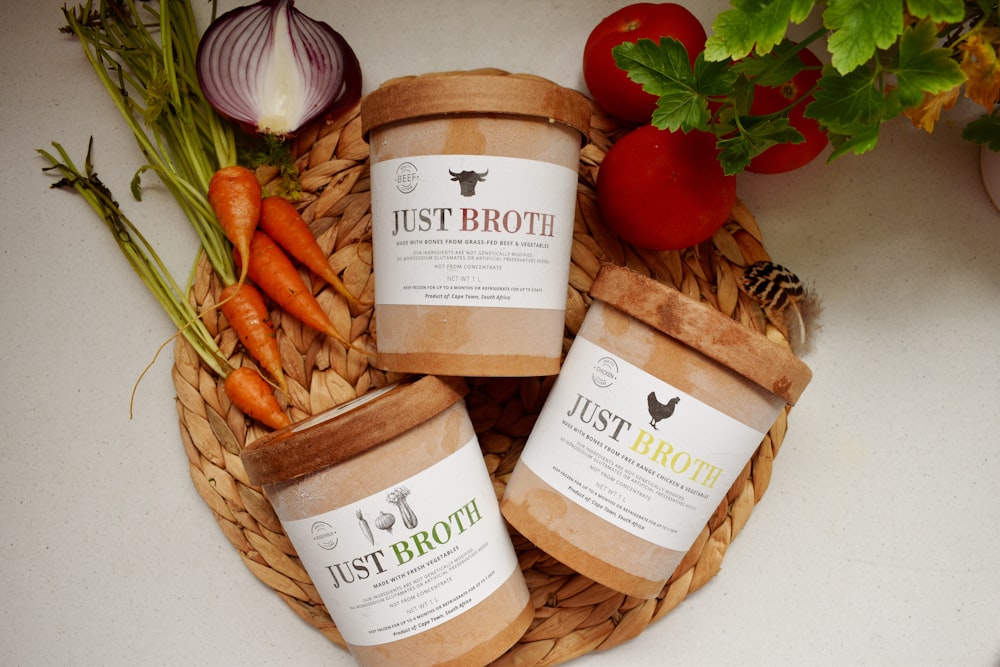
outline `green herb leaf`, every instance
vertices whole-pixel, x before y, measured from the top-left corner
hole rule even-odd
[[[834,133],[828,133],[829,142],[834,148],[829,157],[828,163],[848,153],[860,155],[873,149],[876,145],[880,126],[876,124],[864,128],[852,135],[846,135]]]
[[[957,62],[950,57],[950,50],[936,46],[937,40],[937,31],[935,26],[928,18],[902,32],[899,42],[897,65],[890,69],[896,76],[900,101],[905,107],[916,106],[923,100],[925,93],[935,94],[949,90],[963,83],[967,78]]]
[[[612,53],[619,68],[627,71],[630,79],[643,86],[643,90],[658,98],[658,106],[655,112],[658,116],[657,126],[672,129],[698,127],[707,122],[707,105],[703,104],[695,86],[694,74],[685,47],[676,39],[663,37],[658,47],[651,39],[641,39],[634,43],[626,42],[613,48]]]
[[[907,6],[911,14],[918,18],[929,18],[934,21],[941,22],[959,22],[965,17],[965,3],[961,0],[907,0]]]
[[[828,48],[831,54],[833,66],[842,74],[846,74],[873,58],[876,48],[887,49],[895,43],[903,29],[903,0],[830,0],[823,14],[824,26],[833,31],[828,41]]]
[[[693,69],[685,47],[681,42],[671,37],[663,37],[658,45],[650,39],[641,39],[634,43],[626,42],[615,47],[612,51],[619,68],[627,71],[630,78],[643,86],[643,90],[659,98],[652,119],[653,124],[662,129],[689,131],[693,129],[706,129],[710,116],[708,108],[708,97],[715,95],[724,95],[730,92],[735,77],[723,63],[706,63],[700,53]]]
[[[992,0],[731,0],[730,8],[714,18],[712,34],[689,72],[681,44],[648,42],[630,51],[622,49],[619,66],[632,72],[630,76],[659,98],[652,124],[663,129],[711,131],[716,137],[726,174],[741,171],[753,157],[776,143],[795,143],[803,139],[788,123],[788,108],[759,118],[749,115],[756,87],[781,87],[804,68],[796,53],[825,37],[829,61],[803,114],[818,121],[834,148],[831,160],[848,153],[860,154],[875,148],[881,124],[909,110],[920,109],[929,97],[950,92],[977,75],[988,81],[994,50],[1000,52],[997,35],[1000,16]],[[996,147],[1000,121],[989,115],[969,127],[967,136]],[[822,17],[822,25],[795,44],[787,36],[791,24],[803,22]],[[982,83],[984,105],[990,106],[994,89]],[[978,52],[972,45],[972,35],[986,44]]]
[[[962,133],[962,139],[976,143],[988,145],[990,151],[1000,152],[1000,116],[995,112],[991,114],[986,114],[968,123]]]
[[[809,16],[815,4],[814,0],[745,0],[733,2],[733,8],[719,14],[713,22],[711,35],[707,39],[704,53],[707,61],[721,61],[728,58],[741,59],[752,51],[764,55],[783,40],[789,23],[801,23]]]
[[[885,118],[886,100],[875,86],[874,73],[866,67],[858,68],[845,75],[839,73],[828,65],[818,83],[819,88],[814,95],[814,101],[807,106],[804,113],[808,117],[813,118],[836,134],[851,135],[873,125],[877,126]]]
[[[720,150],[719,160],[726,175],[732,175],[743,171],[753,158],[776,144],[791,143],[796,144],[805,141],[804,136],[790,124],[787,117],[766,118],[760,117],[743,117],[741,121],[741,127],[739,133],[718,140],[717,146]]]
[[[731,67],[732,71],[745,76],[751,78],[756,85],[775,87],[779,86],[790,80],[804,68],[802,61],[794,55],[800,50],[799,45],[789,40],[785,39],[768,54],[748,57],[733,63]]]
[[[200,35],[189,0],[149,3],[138,0],[88,0],[85,6],[62,8],[67,30],[77,38],[90,65],[131,131],[146,161],[142,171],[152,170],[175,199],[194,228],[212,265],[224,283],[235,282],[231,247],[207,200],[206,194],[210,177],[219,167],[236,162],[234,128],[220,117],[205,100],[198,88],[194,65]],[[141,192],[137,178],[129,187],[137,194]]]

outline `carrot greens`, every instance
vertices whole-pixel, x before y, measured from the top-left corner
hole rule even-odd
[[[52,187],[72,188],[81,195],[106,224],[132,268],[160,303],[180,333],[191,345],[208,367],[221,376],[226,376],[231,369],[210,333],[183,292],[153,248],[124,213],[106,186],[101,182],[93,168],[91,141],[82,172],[73,162],[61,144],[53,143],[56,154],[43,150],[38,151],[53,165],[47,169],[57,171],[62,176]]]
[[[155,3],[136,0],[88,0],[84,5],[62,9],[67,23],[62,30],[77,37],[94,71],[131,130],[147,163],[138,169],[132,183],[132,196],[141,199],[140,177],[146,171],[153,171],[180,206],[196,231],[211,265],[225,285],[236,281],[229,244],[208,202],[206,194],[211,176],[220,168],[236,164],[237,153],[234,129],[220,117],[205,99],[198,85],[195,63],[200,35],[189,0],[161,0]]]

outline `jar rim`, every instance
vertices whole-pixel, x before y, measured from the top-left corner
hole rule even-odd
[[[631,269],[611,264],[601,267],[590,291],[592,297],[610,305],[701,353],[791,404],[795,403],[811,380],[812,372],[790,349],[746,327],[711,307],[687,296],[673,287],[642,275]]]
[[[377,390],[370,391],[351,401],[267,434],[249,444],[240,455],[251,484],[264,485],[292,480],[355,457],[396,437],[434,417],[462,399],[469,390],[463,378],[425,375],[402,380]]]
[[[510,73],[497,69],[475,70],[431,73],[389,80],[365,97],[361,105],[362,134],[367,138],[373,130],[390,124],[433,116],[480,114],[492,114],[533,117],[570,126],[581,134],[581,142],[585,144],[589,137],[592,108],[588,99],[582,94],[535,75]]]

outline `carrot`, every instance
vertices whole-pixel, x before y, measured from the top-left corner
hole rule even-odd
[[[304,324],[333,338],[346,346],[353,347],[336,328],[303,281],[296,267],[275,242],[265,232],[257,231],[251,236],[249,258],[248,277],[289,314]]]
[[[232,371],[225,379],[224,386],[227,395],[236,407],[246,415],[274,429],[282,428],[290,424],[290,419],[282,410],[273,392],[271,385],[252,367],[241,367]]]
[[[360,305],[358,298],[351,294],[330,265],[326,255],[318,244],[315,237],[296,208],[285,198],[278,196],[264,197],[261,203],[260,217],[258,226],[289,254],[319,276],[354,305]]]
[[[235,283],[224,288],[220,294],[221,310],[247,350],[275,380],[283,390],[287,389],[275,333],[270,321],[268,309],[259,291],[251,283]]]
[[[261,187],[254,173],[245,167],[234,165],[221,168],[212,175],[208,190],[208,200],[227,237],[239,254],[243,266],[238,282],[243,283],[247,275],[250,239],[258,224],[262,194]]]

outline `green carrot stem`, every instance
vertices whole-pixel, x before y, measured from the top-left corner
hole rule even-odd
[[[140,17],[135,0],[100,0],[100,8],[95,12],[93,0],[75,11],[63,8],[67,29],[79,39],[90,64],[132,132],[145,159],[175,199],[196,231],[209,260],[224,285],[236,281],[231,249],[205,195],[211,174],[219,168],[236,163],[235,137],[231,126],[219,117],[204,98],[198,86],[195,60],[199,35],[189,0],[163,0],[159,3],[141,3],[160,37],[159,41]],[[136,179],[135,194],[139,193]]]
[[[91,158],[93,145],[90,141],[83,172],[78,169],[60,144],[52,142],[58,156],[41,149],[37,150],[62,177],[53,187],[70,187],[83,197],[104,222],[130,265],[160,304],[180,333],[192,346],[207,366],[220,376],[226,376],[232,370],[197,313],[154,249],[124,213],[108,189],[99,179],[93,169]]]

